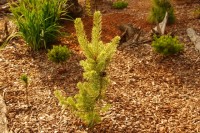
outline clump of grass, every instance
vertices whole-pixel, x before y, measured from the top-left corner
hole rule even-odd
[[[128,6],[128,2],[122,0],[118,0],[118,1],[113,2],[112,7],[116,9],[123,9],[127,7]]]
[[[62,19],[62,16],[66,16],[67,5],[66,4],[67,0],[21,0],[19,1],[10,3],[10,9],[13,14],[13,18],[19,30],[19,31],[16,36],[21,36],[26,42],[33,50],[38,50],[42,48],[47,48],[50,44],[50,43],[56,39],[59,34],[60,36],[60,29],[61,27],[58,20]]]
[[[70,53],[70,51],[66,46],[62,46],[58,45],[60,46],[52,46],[54,47],[50,50],[48,50],[48,54],[47,55],[49,60],[50,60],[56,63],[60,63],[64,62],[68,59],[69,59],[71,51]]]
[[[166,11],[167,13],[168,11],[168,24],[173,24],[175,22],[175,18],[174,11],[172,4],[171,5],[170,0],[152,0],[152,7],[149,17],[148,15],[148,20],[150,23],[154,23],[155,24],[159,23],[164,19]]]
[[[183,50],[183,46],[179,41],[177,38],[178,37],[173,37],[169,35],[164,35],[162,36],[159,38],[158,39],[155,35],[154,37],[155,41],[153,41],[152,46],[156,52],[161,54],[165,56],[176,54],[182,51]]]

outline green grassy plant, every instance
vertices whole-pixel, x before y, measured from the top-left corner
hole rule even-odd
[[[60,33],[60,29],[61,27],[59,24],[59,20],[63,17],[61,16],[66,15],[67,6],[66,4],[67,0],[21,0],[19,1],[10,3],[10,9],[13,14],[13,17],[19,30],[17,36],[21,36],[26,42],[33,50],[38,50],[42,48],[47,48],[50,43],[55,40]]]
[[[92,127],[96,124],[101,121],[100,113],[107,110],[109,106],[109,104],[105,105],[103,101],[105,97],[106,89],[108,85],[109,81],[108,77],[106,73],[106,68],[110,62],[111,59],[116,50],[120,37],[115,37],[111,42],[107,44],[103,44],[101,40],[101,24],[102,18],[101,13],[98,11],[94,13],[93,27],[92,32],[92,37],[91,42],[89,42],[85,34],[83,24],[80,18],[75,19],[75,26],[78,39],[80,45],[86,58],[86,60],[82,60],[80,63],[84,70],[83,76],[84,78],[84,82],[78,82],[77,86],[80,92],[73,97],[67,97],[62,96],[61,92],[57,90],[56,92],[55,90],[55,95],[59,100],[60,104],[64,107],[70,107],[75,113],[75,114],[81,118],[83,122],[90,127]]]
[[[153,3],[151,11],[149,16],[148,17],[148,21],[151,23],[159,23],[164,19],[166,11],[167,13],[168,11],[168,24],[173,24],[175,22],[175,18],[174,11],[172,4],[171,5],[170,0],[152,0],[152,4]]]
[[[161,54],[165,56],[166,56],[178,53],[182,51],[183,50],[183,46],[176,37],[173,37],[169,35],[165,35],[161,36],[160,38],[157,38],[155,35],[154,37],[155,41],[153,41],[152,46],[156,52]]]
[[[68,58],[69,60],[70,55],[70,51],[66,46],[62,46],[58,45],[60,46],[52,46],[54,47],[50,50],[48,50],[48,54],[46,55],[48,55],[48,59],[56,63],[60,63],[66,61]]]
[[[122,0],[118,0],[114,2],[113,1],[112,7],[116,9],[123,9],[127,7],[128,6],[128,2]]]

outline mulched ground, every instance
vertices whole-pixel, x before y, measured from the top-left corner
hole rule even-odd
[[[78,133],[83,132],[138,133],[196,133],[200,132],[200,63],[199,52],[195,50],[194,46],[190,41],[186,33],[186,28],[193,27],[200,35],[200,20],[193,18],[192,12],[200,6],[199,2],[191,4],[176,5],[175,8],[177,19],[176,24],[167,27],[167,32],[174,32],[184,44],[185,48],[183,53],[179,55],[164,58],[153,52],[150,44],[142,44],[135,46],[127,46],[122,49],[119,48],[110,65],[108,71],[111,81],[109,88],[108,88],[106,101],[112,105],[111,109],[102,115],[103,121],[92,129],[88,129],[80,120],[73,116],[70,111],[62,111],[53,93],[57,89],[61,89],[66,96],[77,94],[76,84],[82,80],[82,69],[79,64],[80,60],[84,59],[77,42],[75,33],[73,23],[69,22],[64,23],[64,31],[71,33],[71,37],[61,38],[59,43],[68,46],[73,50],[73,54],[70,59],[63,65],[57,65],[47,60],[46,51],[34,52],[30,51],[22,40],[17,40],[5,47],[0,53],[0,92],[4,97],[8,110],[9,130],[15,133],[65,133],[74,132]],[[142,28],[144,35],[148,34],[154,25],[148,24],[146,20],[150,7],[150,0],[136,0],[129,2],[129,8],[120,11],[110,8],[108,4],[99,7],[103,14],[103,18],[102,41],[107,42],[115,36],[121,34],[118,28],[119,24],[130,23]],[[27,108],[24,85],[19,78],[23,73],[27,73],[29,79],[28,93],[31,106]],[[92,18],[84,16],[83,20],[88,36],[91,31],[92,23]]]

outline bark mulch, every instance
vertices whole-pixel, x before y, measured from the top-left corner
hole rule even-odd
[[[179,37],[180,41],[184,44],[184,50],[181,54],[168,57],[163,57],[155,53],[152,49],[150,43],[124,47],[118,49],[108,69],[108,74],[111,80],[107,93],[106,101],[112,105],[109,111],[102,115],[103,121],[92,129],[89,129],[68,110],[62,111],[61,107],[58,105],[58,101],[53,94],[54,90],[59,89],[67,96],[75,95],[78,91],[76,84],[82,80],[82,69],[78,62],[84,58],[78,45],[73,25],[71,22],[64,23],[64,31],[71,33],[70,37],[61,38],[59,44],[66,45],[73,51],[71,58],[61,66],[48,61],[46,51],[32,52],[22,40],[15,40],[0,51],[0,91],[4,98],[8,111],[7,117],[9,130],[15,133],[67,133],[74,132],[78,133],[93,132],[128,133],[200,133],[200,53],[196,51],[193,45],[187,36],[186,29],[190,27],[194,28],[200,34],[200,20],[193,17],[192,12],[200,6],[200,2],[191,4],[175,5],[177,20],[175,24],[167,27],[167,33],[172,32]],[[129,7],[121,11],[112,9],[107,5],[100,7],[103,12],[103,18],[102,41],[107,42],[115,36],[121,34],[118,28],[119,24],[130,23],[142,28],[144,35],[148,35],[151,28],[155,26],[147,23],[146,18],[150,8],[150,4],[148,0],[129,1]],[[28,90],[28,95],[30,106],[27,106],[25,95],[25,86],[19,77],[24,73],[28,74],[29,81]],[[83,20],[88,36],[91,31],[92,21],[92,17],[84,17]]]

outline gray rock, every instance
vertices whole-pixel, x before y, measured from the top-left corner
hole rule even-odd
[[[195,49],[197,49],[200,53],[200,36],[198,36],[193,28],[188,28],[187,31],[187,33],[190,39],[194,44],[195,45]]]

